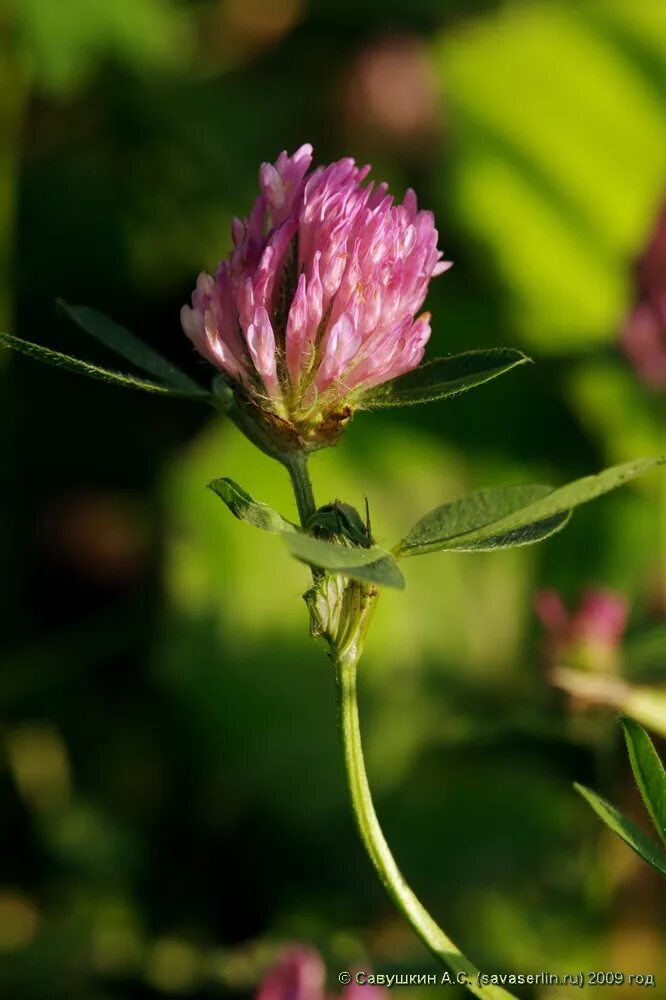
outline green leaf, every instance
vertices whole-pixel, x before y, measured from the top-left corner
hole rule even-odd
[[[414,555],[446,549],[453,551],[477,551],[526,544],[544,539],[564,526],[571,516],[569,511],[556,516],[543,519],[521,529],[510,531],[495,530],[494,526],[506,517],[551,493],[552,487],[540,485],[524,485],[477,491],[468,496],[436,508],[418,521],[399,545],[399,555]],[[479,538],[474,533],[486,528],[488,532]]]
[[[364,392],[357,397],[355,404],[359,409],[366,409],[412,405],[455,396],[490,380],[532,360],[520,351],[507,348],[472,351],[430,361],[407,373]]]
[[[625,717],[622,721],[626,743],[631,765],[639,790],[655,827],[662,841],[666,842],[666,772],[660,759],[648,734],[639,724]]]
[[[643,859],[662,875],[666,877],[666,853],[636,826],[632,821],[625,817],[613,806],[590,789],[576,783],[574,787],[587,801],[603,822]]]
[[[104,314],[92,308],[84,306],[71,306],[59,298],[57,304],[61,311],[82,329],[108,348],[139,368],[175,389],[183,392],[195,394],[203,392],[198,384],[169,361],[125,328]]]
[[[209,483],[208,487],[222,499],[234,516],[240,520],[272,533],[283,533],[297,530],[296,526],[266,504],[255,500],[235,482],[228,478],[219,478]]]
[[[345,575],[353,579],[377,584],[397,589],[404,589],[405,580],[393,556],[389,553],[377,547],[367,548],[359,548],[340,545],[324,541],[302,532],[283,533],[283,538],[292,556],[310,565]]]
[[[11,348],[25,355],[72,372],[86,375],[99,380],[166,396],[203,400],[209,395],[202,390],[195,392],[187,392],[140,378],[128,373],[124,373],[101,367],[5,333],[0,332],[0,346]]]
[[[441,550],[470,551],[516,546],[542,540],[565,525],[572,509],[628,482],[664,461],[663,456],[637,460],[612,467],[596,475],[583,478],[557,489],[541,486],[512,487],[480,492],[437,508],[425,515],[399,544],[395,551],[398,556],[416,555]]]
[[[465,232],[483,247],[504,291],[515,333],[541,354],[592,351],[599,357],[599,344],[616,341],[617,318],[626,311],[626,255],[642,245],[663,189],[664,168],[663,141],[655,143],[655,135],[663,135],[664,109],[662,92],[649,84],[642,52],[661,66],[666,55],[663,1],[603,0],[591,3],[530,3],[488,4],[459,31],[440,30],[432,40],[433,66],[441,95],[440,122],[455,120],[459,128],[444,170],[433,172],[441,199],[452,197]],[[620,205],[617,196],[625,177],[633,178]],[[530,80],[528,96],[518,101],[526,80]],[[622,150],[622,155],[608,156],[609,149]],[[553,261],[558,261],[556,281],[553,275]]]

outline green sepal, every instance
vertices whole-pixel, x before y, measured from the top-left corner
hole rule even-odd
[[[104,368],[99,366],[8,334],[0,332],[0,345],[59,368],[79,374],[83,374],[98,380],[169,397],[204,400],[210,395],[200,388],[195,392],[185,391],[144,379],[131,374]]]
[[[564,527],[574,508],[618,487],[642,474],[665,460],[662,456],[637,460],[606,469],[598,475],[588,476],[556,489],[540,485],[511,487],[482,491],[434,509],[417,522],[394,551],[397,556],[417,555],[441,550],[468,551],[513,547],[539,541]]]
[[[312,566],[344,575],[356,580],[402,590],[405,586],[405,580],[393,556],[379,547],[359,548],[327,542],[302,532],[283,533],[283,538],[290,553],[295,558]]]
[[[109,349],[140,369],[146,372],[172,388],[188,394],[198,395],[204,392],[196,382],[151,347],[125,328],[106,315],[91,307],[70,305],[59,298],[56,302],[59,309],[83,330]]]
[[[266,504],[255,500],[235,482],[228,478],[218,478],[207,484],[214,493],[221,498],[233,515],[240,520],[266,531],[274,533],[296,532],[296,526]]]
[[[641,795],[655,827],[662,841],[666,844],[666,772],[662,763],[647,732],[636,722],[628,718],[623,718],[622,723],[629,757],[633,773]]]
[[[644,860],[663,876],[666,876],[666,853],[645,834],[630,820],[622,815],[615,807],[591,790],[575,782],[574,788],[588,803],[605,824]]]
[[[360,410],[413,405],[452,397],[485,383],[531,360],[528,356],[510,347],[466,352],[461,354],[432,360],[396,378],[365,391],[354,397],[354,406]]]

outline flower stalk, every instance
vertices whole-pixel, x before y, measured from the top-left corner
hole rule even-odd
[[[378,595],[377,589],[364,586],[354,581],[315,574],[315,585],[306,597],[310,608],[314,633],[327,639],[335,677],[338,725],[341,740],[348,791],[357,828],[368,857],[388,894],[422,942],[434,956],[454,973],[460,984],[467,986],[471,993],[486,1000],[516,1000],[512,995],[500,987],[478,985],[479,971],[437,924],[416,896],[401,873],[385,838],[375,810],[364,761],[357,700],[357,668]],[[317,510],[309,474],[307,453],[295,451],[281,459],[289,473],[301,524],[305,528]],[[326,594],[331,588],[341,591],[326,615],[322,616],[317,597]],[[334,633],[327,629],[334,618],[336,626]]]
[[[304,527],[315,512],[316,508],[312,486],[308,470],[308,460],[306,452],[293,452],[285,458],[284,463],[289,473],[295,497],[298,512],[301,524]]]
[[[337,699],[338,721],[348,788],[355,820],[362,842],[377,874],[388,894],[428,950],[441,962],[452,970],[474,995],[489,1000],[515,1000],[512,995],[499,986],[480,986],[477,979],[479,971],[437,924],[413,892],[398,867],[382,831],[374,806],[364,762],[357,699],[357,656],[333,656]]]

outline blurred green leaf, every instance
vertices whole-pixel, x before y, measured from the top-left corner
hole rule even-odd
[[[301,561],[313,566],[340,573],[353,579],[377,584],[401,590],[405,588],[405,580],[393,556],[389,553],[377,547],[364,549],[339,545],[321,540],[300,532],[283,534],[283,538],[292,556]]]
[[[464,18],[455,29],[443,31],[434,51],[440,77],[445,128],[453,135],[450,169],[442,173],[442,198],[447,210],[456,211],[465,230],[486,248],[509,298],[510,318],[528,343],[546,351],[576,350],[615,339],[630,295],[630,263],[641,247],[662,194],[666,157],[664,88],[655,86],[631,36],[646,7],[654,8],[651,43],[662,64],[666,53],[666,18],[664,4],[617,0],[589,3],[535,2],[493,6],[485,16]]]
[[[656,624],[652,624],[629,637],[623,645],[623,662],[625,670],[631,680],[656,679],[662,681],[666,681],[666,621],[661,621]]]
[[[399,556],[416,555],[441,550],[468,551],[516,546],[541,540],[564,526],[572,509],[624,484],[664,461],[662,457],[637,460],[607,469],[597,475],[585,477],[558,489],[541,486],[516,487],[482,492],[436,508],[420,520],[400,543],[396,551]]]
[[[139,368],[154,376],[173,388],[184,392],[197,394],[202,392],[200,386],[192,379],[156,351],[125,328],[94,308],[83,306],[71,306],[60,298],[57,302],[59,308],[82,329],[108,348]]]
[[[596,793],[578,783],[574,783],[574,787],[588,802],[593,809],[609,828],[615,833],[643,859],[662,875],[666,877],[666,853],[648,837],[630,820],[622,815],[617,809]]]
[[[92,3],[88,0],[63,0],[55,5],[49,0],[22,0],[16,6],[18,37],[38,84],[55,93],[68,94],[91,74],[103,56],[144,71],[178,64],[186,53],[189,30],[187,15],[173,0],[116,0],[112,3]]]
[[[642,727],[631,719],[626,718],[622,720],[627,748],[633,773],[644,802],[660,838],[666,843],[666,772],[649,736]]]
[[[296,526],[266,504],[255,500],[235,482],[228,478],[219,478],[209,483],[208,487],[222,499],[234,516],[240,520],[272,533],[283,533],[297,530]]]
[[[522,352],[507,348],[472,351],[449,357],[434,359],[401,376],[366,391],[359,397],[356,405],[361,409],[383,408],[411,405],[452,397],[493,379],[531,360]]]
[[[86,375],[99,380],[145,391],[172,397],[204,400],[210,395],[201,389],[196,392],[188,392],[142,379],[127,373],[123,373],[101,367],[5,333],[0,333],[0,345],[17,351],[25,355],[72,372]]]

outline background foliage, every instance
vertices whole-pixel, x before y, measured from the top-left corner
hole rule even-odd
[[[112,360],[53,309],[55,296],[96,306],[127,325],[196,377],[204,369],[179,329],[178,311],[199,272],[228,252],[230,219],[251,206],[259,162],[311,140],[321,161],[352,154],[399,190],[410,184],[437,216],[442,246],[456,268],[432,284],[432,355],[480,347],[515,345],[538,361],[464,397],[423,408],[359,415],[340,446],[312,462],[317,498],[370,504],[377,541],[392,544],[424,511],[471,489],[508,483],[566,481],[614,462],[666,450],[663,399],[643,388],[615,345],[633,294],[633,265],[657,216],[666,177],[666,8],[657,0],[504,3],[487,0],[339,0],[111,0],[4,0],[0,5],[0,328],[103,364]],[[279,540],[237,524],[204,486],[226,475],[289,516],[294,513],[285,474],[202,408],[102,386],[2,353],[0,562],[2,575],[0,992],[7,997],[67,1000],[251,994],[276,945],[297,938],[321,948],[333,973],[353,965],[406,972],[428,969],[431,962],[377,886],[352,829],[336,745],[332,682],[325,658],[307,638],[306,569],[288,558]],[[555,586],[573,606],[587,587],[612,587],[627,597],[632,615],[619,670],[633,684],[663,685],[666,650],[666,485],[657,473],[576,513],[567,531],[532,549],[472,554],[444,553],[406,562],[407,591],[383,594],[361,673],[361,697],[370,770],[388,837],[405,872],[437,917],[484,970],[652,972],[663,987],[663,889],[656,875],[609,835],[571,788],[574,780],[593,787],[642,822],[611,708],[570,699],[551,686],[531,602],[539,586]],[[655,695],[652,713],[666,727]]]

